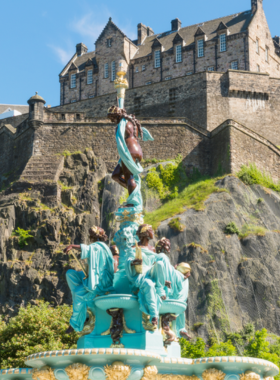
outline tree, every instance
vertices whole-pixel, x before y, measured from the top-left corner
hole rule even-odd
[[[32,354],[44,351],[57,350],[76,348],[76,344],[78,337],[78,333],[73,333],[68,335],[64,333],[69,324],[69,320],[71,316],[72,310],[71,306],[64,305],[56,307],[50,307],[49,303],[40,301],[37,306],[33,306],[29,305],[25,308],[20,308],[18,315],[10,319],[6,325],[0,318],[0,368],[12,368],[25,367],[24,361],[26,357]]]

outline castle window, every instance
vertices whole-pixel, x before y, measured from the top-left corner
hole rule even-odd
[[[145,71],[146,70],[146,66],[144,65],[142,65],[142,71]]]
[[[65,114],[61,114],[61,120],[65,120]]]
[[[257,65],[257,72],[260,72],[260,65]]]
[[[72,74],[71,77],[71,82],[70,86],[71,88],[75,88],[76,86],[76,74]]]
[[[149,81],[145,83],[145,85],[149,85],[153,83],[150,81]]]
[[[76,114],[76,120],[81,120],[80,115],[81,114]]]
[[[210,66],[209,68],[208,66],[208,71],[214,71],[214,66]]]
[[[194,74],[192,73],[194,72],[190,71],[185,74],[188,76]]]
[[[226,34],[221,34],[220,37],[220,52],[225,52],[227,49]]]
[[[171,80],[172,78],[173,77],[169,76],[164,79],[166,80]]]
[[[161,66],[160,63],[160,50],[156,50],[154,54],[154,62],[155,68],[159,68]]]
[[[176,88],[172,88],[170,89],[169,90],[169,101],[173,101],[176,100],[177,94]]]
[[[268,47],[266,47],[265,56],[266,62],[270,61],[269,60],[269,51]]]
[[[105,63],[104,68],[104,78],[108,78],[109,76],[109,67],[108,63]]]
[[[205,40],[201,39],[197,41],[198,57],[203,57],[204,55],[204,41]]]
[[[114,60],[111,64],[111,81],[114,81],[116,77],[115,62]]]
[[[181,45],[177,45],[176,48],[176,63],[182,62],[182,47]]]
[[[87,84],[92,84],[93,82],[93,70],[88,70],[87,73]]]
[[[107,40],[107,47],[111,47],[112,43],[112,39],[110,38],[108,39]]]
[[[232,62],[231,63],[231,69],[234,70],[238,70],[238,61],[237,60]]]
[[[260,40],[256,39],[256,53],[260,54],[259,53],[259,41]]]
[[[139,71],[138,67],[136,67],[135,70],[136,73],[140,72]]]

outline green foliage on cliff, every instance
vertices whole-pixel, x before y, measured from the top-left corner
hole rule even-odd
[[[12,234],[12,236],[14,236],[18,237],[18,243],[21,249],[28,245],[27,241],[28,239],[34,237],[29,233],[32,231],[28,230],[25,230],[18,227]]]
[[[175,218],[171,220],[168,224],[171,228],[177,231],[181,232],[185,230],[186,228],[186,226],[179,221],[182,219],[178,218]]]
[[[196,340],[188,341],[184,339],[180,339],[180,343],[182,351],[182,357],[191,358],[222,356],[231,356],[240,355],[250,357],[259,358],[271,361],[278,366],[280,365],[280,338],[276,337],[275,341],[272,343],[267,342],[268,335],[266,329],[254,332],[254,329],[246,328],[252,326],[251,324],[246,326],[243,330],[238,333],[232,333],[227,336],[223,342],[213,342],[207,350],[206,345],[202,338],[197,338]],[[280,379],[280,374],[274,378],[278,380]]]
[[[41,302],[36,306],[27,305],[27,308],[20,308],[18,315],[10,319],[6,325],[0,318],[0,369],[8,368],[27,367],[24,363],[25,357],[34,353],[52,350],[60,350],[64,349],[75,348],[78,336],[75,332],[68,335],[64,333],[68,326],[72,311],[72,307],[65,305],[59,306],[55,308],[50,307],[48,303]]]
[[[258,169],[257,168],[255,164],[249,164],[248,166],[244,165],[242,166],[240,170],[237,174],[238,178],[242,180],[245,184],[250,185],[257,184],[267,188],[269,188],[275,191],[280,192],[280,182],[276,183],[273,180],[270,174],[263,171],[263,172]]]
[[[146,177],[146,181],[148,188],[157,191],[160,199],[164,201],[176,198],[178,196],[178,192],[182,190],[186,186],[189,181],[182,164],[182,157],[178,156],[175,161],[164,166],[160,165],[156,168],[150,169]]]
[[[209,178],[207,179],[201,179],[194,183],[189,185],[182,190],[175,199],[170,200],[162,205],[161,207],[156,210],[145,215],[145,223],[152,225],[155,230],[156,230],[161,222],[176,215],[184,212],[188,208],[192,208],[198,211],[205,209],[204,203],[207,198],[212,194],[216,192],[223,192],[227,190],[221,189],[215,186],[217,179]]]

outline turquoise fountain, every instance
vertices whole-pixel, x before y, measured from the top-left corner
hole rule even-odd
[[[88,273],[71,270],[67,272],[67,280],[71,290],[73,299],[73,314],[70,321],[71,328],[81,332],[76,349],[35,353],[27,357],[25,363],[30,368],[12,369],[4,369],[0,371],[0,380],[89,380],[235,380],[264,380],[277,375],[279,371],[277,366],[265,360],[245,357],[212,357],[196,359],[181,358],[180,346],[178,342],[180,337],[188,337],[185,327],[185,316],[188,294],[188,279],[191,269],[187,263],[179,263],[175,269],[168,259],[169,240],[162,238],[155,247],[149,246],[148,241],[153,238],[152,227],[144,223],[142,212],[141,182],[140,175],[143,169],[140,164],[142,151],[137,139],[154,140],[149,132],[139,124],[133,115],[127,115],[123,107],[125,91],[127,83],[123,72],[119,72],[115,84],[118,94],[118,107],[110,107],[108,117],[117,124],[116,139],[120,160],[113,174],[113,179],[128,190],[129,196],[125,204],[121,205],[116,214],[116,219],[120,226],[113,239],[120,254],[117,260],[105,243],[106,234],[100,227],[94,227],[89,230],[92,244],[66,247],[67,254],[74,248],[81,250],[81,258],[88,261]]]

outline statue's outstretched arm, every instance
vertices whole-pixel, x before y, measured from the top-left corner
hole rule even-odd
[[[70,254],[68,253],[72,250],[70,249],[74,249],[81,250],[81,246],[79,245],[70,245],[66,247],[63,252],[67,254]]]

